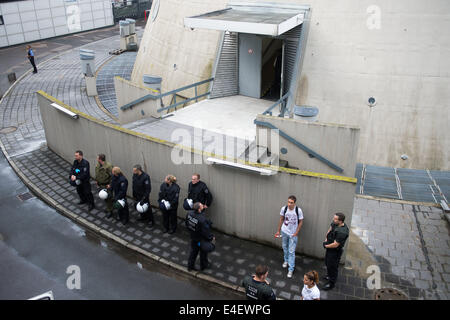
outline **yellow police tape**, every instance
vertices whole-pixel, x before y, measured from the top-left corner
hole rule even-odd
[[[165,140],[156,138],[151,136],[124,128],[120,126],[103,121],[82,112],[60,101],[52,96],[41,90],[36,92],[36,93],[57,104],[84,118],[106,127],[107,127],[138,137],[174,148],[187,151],[196,154],[209,157],[213,157],[233,162],[237,162],[243,164],[256,167],[270,169],[276,171],[299,175],[345,182],[357,184],[357,178],[336,175],[332,175],[323,173],[319,173],[296,169],[293,169],[282,167],[251,162],[229,157],[191,148]]]

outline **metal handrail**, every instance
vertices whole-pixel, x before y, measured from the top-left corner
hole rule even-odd
[[[281,104],[283,104],[282,106],[282,110],[279,116],[282,117],[284,117],[285,108],[285,104],[284,100],[285,100],[289,97],[290,93],[289,90],[285,95],[276,102],[265,111],[263,112],[263,116],[264,115],[268,114],[272,116],[272,109],[273,109],[277,106]]]
[[[330,161],[304,145],[297,140],[275,126],[269,122],[261,121],[255,119],[254,124],[266,127],[272,129],[278,130],[280,135],[298,147],[306,152],[311,156],[318,159],[320,161],[324,163],[330,167],[341,173],[344,171],[342,168]]]
[[[214,78],[210,78],[205,80],[189,85],[164,93],[160,93],[159,95],[149,94],[135,100],[120,107],[121,110],[125,110],[129,109],[133,107],[137,104],[145,101],[149,99],[162,99],[160,98],[173,94],[175,97],[178,92],[189,89],[193,87],[197,88],[197,86],[210,82],[214,80]],[[197,95],[197,90],[195,91],[196,95],[194,98],[187,99],[190,101],[207,95],[209,92],[207,94]],[[180,103],[176,103],[176,106],[177,105],[188,102],[186,100]],[[174,106],[171,106],[163,108],[164,110]],[[158,109],[158,112],[161,112],[161,109]]]

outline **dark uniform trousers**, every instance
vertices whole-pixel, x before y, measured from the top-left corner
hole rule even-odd
[[[325,262],[325,264],[327,268],[327,274],[329,278],[329,282],[335,284],[337,280],[338,276],[338,269],[341,256],[342,256],[343,250],[342,248],[338,249],[326,249]]]
[[[163,222],[163,227],[167,230],[171,230],[174,232],[176,231],[177,227],[177,209],[173,210],[162,210]]]
[[[91,191],[91,185],[89,181],[85,182],[83,182],[79,185],[76,188],[76,189],[81,201],[90,204],[94,205],[94,200],[93,195]]]
[[[196,259],[199,252],[200,252],[200,268],[203,269],[207,267],[208,265],[208,257],[207,259],[208,253],[206,252],[201,250],[199,245],[198,244],[199,241],[193,240],[191,240],[191,251],[188,260],[188,267],[193,269],[194,268]]]

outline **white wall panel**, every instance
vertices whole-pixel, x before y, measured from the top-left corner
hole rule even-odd
[[[8,40],[6,36],[0,36],[0,47],[7,46],[8,46]]]
[[[8,35],[8,39],[9,45],[12,45],[22,43],[25,41],[22,33],[18,34],[12,35]]]
[[[20,18],[22,22],[23,23],[30,22],[28,21],[36,20],[36,13],[33,11],[28,11],[26,12],[21,12],[20,14]]]
[[[5,25],[21,23],[20,16],[18,13],[13,13],[15,14],[4,14],[3,17]]]
[[[95,28],[99,28],[105,26],[105,19],[103,18],[101,19],[95,19],[94,22],[94,26]]]
[[[94,27],[94,25],[92,21],[87,21],[85,22],[84,22],[81,24],[82,28],[83,31],[93,29]]]
[[[52,20],[53,19],[38,19],[38,23],[39,29],[44,29],[48,28],[53,27]]]
[[[6,32],[5,27],[6,26],[2,25],[0,27],[0,36],[6,36]]]
[[[34,5],[36,10],[48,8],[50,8],[49,1],[50,0],[34,0]]]
[[[51,28],[43,29],[40,30],[41,37],[44,38],[48,38],[53,37],[55,36],[55,32],[52,26]]]
[[[34,4],[33,0],[28,0],[30,1],[22,1],[18,2],[18,6],[19,12],[33,11],[35,10],[34,5]]]
[[[58,16],[60,17],[53,18],[53,24],[55,28],[58,26],[63,26],[67,25],[67,18],[64,16]]]
[[[50,9],[41,9],[43,10],[38,10],[36,11],[36,15],[38,20],[50,18],[52,17]]]
[[[27,32],[34,31],[39,29],[38,24],[36,20],[32,20],[27,22],[26,22],[22,24],[23,32]]]
[[[103,11],[94,11],[92,12],[93,18],[94,20],[99,19],[103,19],[105,16]]]
[[[3,15],[13,13],[17,13],[19,10],[16,2],[13,2],[9,3],[4,3],[0,5],[1,7],[2,13]]]
[[[51,13],[53,17],[65,16],[66,14],[66,12],[65,7],[61,6],[60,7],[52,8],[51,9]]]
[[[19,34],[17,33],[22,33],[22,29],[21,24],[15,24],[11,25],[6,25],[6,32],[8,36],[10,35]]]
[[[63,26],[55,27],[55,35],[57,36],[65,34],[70,33],[68,28],[66,24],[65,26]]]
[[[50,0],[50,6],[51,8],[62,7],[65,5],[65,1],[63,0]]]
[[[33,32],[28,32],[24,33],[25,37],[25,41],[30,42],[30,41],[34,41],[40,39],[40,35],[39,31],[31,31]]]

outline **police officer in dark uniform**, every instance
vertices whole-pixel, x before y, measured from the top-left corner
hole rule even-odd
[[[190,233],[191,241],[191,249],[188,261],[188,271],[197,270],[195,267],[195,262],[198,254],[200,251],[200,267],[202,271],[211,265],[208,260],[208,253],[214,249],[214,245],[210,244],[216,239],[211,232],[211,228],[212,222],[206,218],[204,213],[202,213],[203,209],[203,205],[199,202],[193,204],[193,209],[188,212],[185,223]]]
[[[149,221],[149,226],[152,227],[154,223],[153,213],[150,204],[149,196],[151,191],[151,181],[149,175],[143,171],[141,165],[138,164],[133,167],[133,183],[132,187],[133,191],[133,197],[136,202],[135,207],[139,202],[142,206],[145,202],[149,206],[146,212],[140,213],[140,217],[137,221]]]
[[[177,225],[177,213],[179,197],[180,188],[176,182],[176,178],[172,175],[167,175],[164,181],[161,185],[158,200],[159,206],[162,212],[163,218],[164,233],[172,234],[176,231]],[[168,204],[169,208],[165,205]]]
[[[255,270],[255,275],[252,277],[247,275],[242,282],[242,286],[244,287],[246,292],[246,296],[248,300],[275,300],[276,298],[275,294],[266,279],[268,275],[268,266],[258,265]]]
[[[70,176],[70,181],[72,185],[76,185],[76,189],[80,199],[79,205],[80,204],[88,203],[89,206],[88,209],[90,211],[95,208],[94,199],[93,195],[91,191],[90,176],[90,166],[88,161],[83,158],[83,153],[80,149],[75,152],[75,159],[72,166]]]
[[[342,255],[344,246],[346,241],[349,236],[349,230],[348,226],[344,223],[345,215],[341,213],[335,213],[333,218],[333,222],[330,227],[327,233],[325,241],[323,245],[326,250],[325,262],[327,269],[327,276],[324,278],[329,281],[322,289],[326,291],[333,289],[337,280],[338,276],[338,270],[340,259]]]
[[[121,221],[124,225],[128,223],[129,219],[129,211],[128,204],[126,199],[126,195],[128,186],[128,181],[122,173],[119,167],[114,167],[112,170],[113,175],[111,183],[108,187],[113,193],[114,197],[114,204],[113,206],[114,210],[117,210],[117,215],[115,218]],[[119,200],[124,200],[124,206],[121,205]]]
[[[200,174],[196,173],[192,175],[192,179],[188,186],[188,195],[187,199],[192,199],[192,204],[198,202],[203,203],[204,209],[208,208],[211,204],[213,199],[212,195],[206,184],[202,181],[200,181]],[[183,204],[183,208],[186,210],[191,210],[191,208],[186,201]]]

